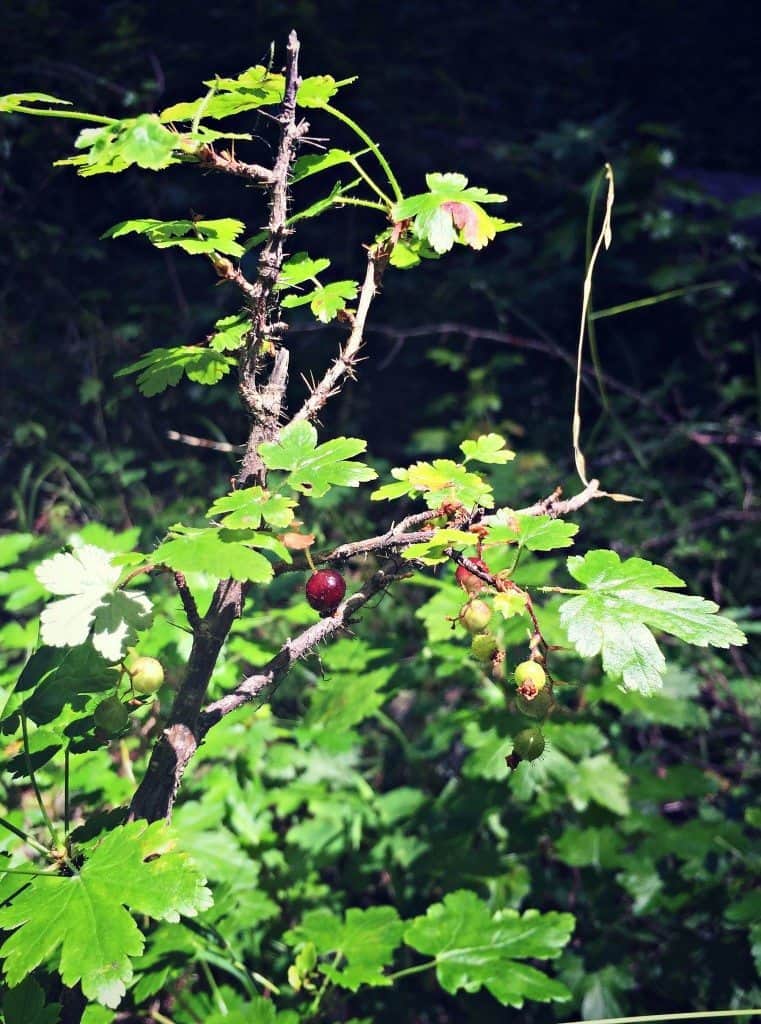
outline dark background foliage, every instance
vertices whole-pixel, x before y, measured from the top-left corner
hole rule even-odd
[[[693,501],[715,475],[721,488],[730,485],[726,433],[737,435],[728,456],[744,461],[755,406],[752,390],[758,210],[736,208],[757,190],[761,86],[752,72],[756,36],[752,4],[711,5],[639,4],[611,13],[602,4],[214,4],[193,10],[177,3],[127,3],[22,4],[6,12],[2,41],[7,90],[41,87],[95,110],[118,114],[161,107],[198,94],[202,78],[268,59],[270,41],[281,46],[290,24],[300,30],[305,73],[361,74],[344,103],[383,144],[406,189],[416,190],[426,169],[455,167],[511,198],[510,214],[526,225],[486,253],[389,279],[378,324],[395,330],[452,321],[541,341],[539,353],[434,332],[396,344],[387,336],[373,337],[372,348],[387,364],[350,390],[334,415],[368,437],[373,454],[396,462],[408,448],[434,450],[455,417],[511,422],[532,447],[569,466],[568,426],[572,379],[565,359],[573,353],[590,185],[605,159],[614,162],[619,186],[615,244],[598,273],[594,303],[601,308],[680,286],[724,279],[726,287],[603,321],[597,327],[603,368],[637,395],[611,390],[612,411],[589,441],[592,463],[614,487],[625,489],[634,464],[646,469],[645,496],[664,504],[668,529],[677,529],[676,505]],[[164,438],[167,427],[205,436],[214,424],[236,443],[245,432],[234,411],[208,407],[206,394],[117,404],[128,385],[113,386],[111,372],[153,344],[195,340],[234,298],[209,286],[210,269],[153,253],[140,243],[101,243],[97,235],[123,216],[210,214],[260,215],[255,198],[241,211],[239,189],[212,179],[201,196],[195,176],[179,168],[164,185],[141,173],[84,181],[50,162],[70,151],[73,129],[64,122],[5,119],[2,176],[3,272],[3,352],[8,388],[2,404],[6,523],[21,515],[33,521],[64,488],[86,517],[139,476],[158,502],[171,495],[177,446]],[[335,215],[327,238],[334,261],[350,270],[365,223],[351,211]],[[320,366],[334,337],[294,330],[292,340],[302,364]],[[714,451],[684,439],[691,424],[725,437]],[[733,504],[747,503],[741,467],[735,466]],[[588,425],[600,409],[593,384],[586,400]],[[314,118],[315,135],[335,129]],[[258,122],[266,154],[268,125]]]

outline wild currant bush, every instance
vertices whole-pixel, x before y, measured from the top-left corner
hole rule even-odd
[[[59,1007],[94,1024],[175,995],[173,976],[198,959],[207,981],[189,1010],[178,995],[173,1018],[259,1020],[287,1024],[321,1018],[337,993],[359,1008],[406,975],[431,969],[445,993],[486,991],[503,1006],[569,998],[568,983],[529,962],[559,958],[573,933],[573,916],[551,909],[518,911],[522,879],[505,871],[501,886],[438,887],[427,904],[408,913],[414,894],[389,887],[373,906],[336,906],[320,876],[325,856],[360,847],[363,832],[378,832],[369,869],[382,878],[385,862],[409,868],[436,820],[413,822],[422,800],[412,786],[373,791],[353,755],[359,724],[381,715],[411,763],[418,757],[394,719],[381,710],[392,673],[381,638],[364,635],[369,603],[391,591],[401,602],[407,581],[436,590],[418,611],[444,679],[463,664],[484,689],[487,714],[440,721],[441,737],[424,737],[421,751],[460,731],[469,750],[462,776],[515,787],[528,800],[542,777],[533,762],[549,746],[545,775],[581,811],[591,804],[612,815],[627,813],[625,779],[595,726],[564,720],[562,644],[601,664],[622,693],[657,694],[666,663],[652,631],[702,646],[744,644],[742,632],[709,601],[677,592],[685,583],[664,566],[598,549],[567,558],[565,585],[557,585],[547,553],[571,547],[579,527],[563,518],[606,496],[594,479],[569,500],[553,493],[520,510],[495,500],[495,479],[515,455],[495,432],[461,440],[458,456],[396,468],[370,495],[401,509],[384,532],[315,552],[311,520],[321,508],[340,509],[339,492],[375,481],[362,438],[318,436],[319,413],[359,370],[365,327],[382,282],[464,245],[478,251],[516,225],[487,212],[505,200],[453,172],[427,174],[425,191],[406,197],[377,143],[332,101],[346,82],[298,75],[299,41],[291,34],[284,74],[256,65],[235,78],[210,79],[204,96],[154,114],[115,119],[67,109],[65,101],[38,92],[6,96],[0,104],[5,112],[85,121],[67,163],[84,176],[186,167],[231,176],[268,198],[267,228],[257,232],[237,218],[130,219],[113,226],[106,238],[136,234],[154,246],[202,258],[238,302],[200,342],[151,349],[124,370],[147,397],[183,383],[225,387],[234,376],[248,431],[237,476],[228,495],[208,495],[204,522],[175,523],[150,551],[134,551],[136,537],[89,525],[58,553],[39,551],[30,536],[0,538],[5,565],[28,558],[17,579],[31,590],[21,609],[52,596],[23,637],[32,654],[3,694],[3,725],[16,747],[8,770],[29,782],[40,813],[9,807],[2,908],[6,1021],[25,1000],[56,1021]],[[298,226],[350,205],[373,211],[379,222],[357,279],[332,280],[329,259],[297,249]],[[337,353],[300,404],[291,405],[287,311],[301,307],[345,336]],[[289,676],[305,677],[319,644],[326,668],[289,740],[265,703]],[[272,165],[244,161],[239,154],[260,149],[252,132],[226,130],[229,117],[245,129],[255,111],[279,133]],[[338,120],[358,141],[354,150],[317,146],[305,117]],[[290,820],[287,842],[309,866],[291,878],[275,823],[279,814]],[[318,175],[332,182],[315,202],[300,204],[299,183]],[[293,573],[320,619],[301,601],[277,604]],[[172,813],[182,783],[199,798]],[[122,770],[108,782],[102,772],[109,755]],[[234,770],[244,779],[240,792],[227,793]],[[293,819],[305,802],[315,818]],[[167,673],[156,657],[173,650]]]

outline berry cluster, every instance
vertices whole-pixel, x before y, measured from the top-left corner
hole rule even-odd
[[[132,656],[122,666],[122,672],[126,672],[129,679],[132,695],[152,695],[163,685],[165,677],[163,666],[156,658],[145,656]],[[103,738],[109,739],[121,735],[126,729],[129,723],[130,708],[115,692],[100,700],[93,712],[94,725]],[[139,705],[139,700],[132,700],[132,704]]]
[[[516,686],[515,707],[519,712],[537,723],[518,732],[513,740],[513,750],[506,760],[509,767],[515,769],[521,761],[532,761],[540,757],[545,748],[545,739],[539,723],[548,717],[555,705],[551,684],[537,651],[534,647],[531,657],[516,666],[513,677]],[[506,652],[501,648],[498,639],[489,629],[493,611],[485,596],[490,584],[460,564],[455,573],[456,581],[468,595],[457,620],[471,635],[471,653],[477,661],[490,665],[491,676],[501,682],[505,677]],[[487,575],[491,575],[489,567],[481,557],[467,559],[471,564]]]

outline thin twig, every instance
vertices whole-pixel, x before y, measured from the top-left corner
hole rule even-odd
[[[252,305],[258,301],[259,292],[255,284],[249,281],[238,267],[233,264],[231,260],[213,253],[210,258],[215,271],[220,280],[235,284]]]
[[[347,341],[336,358],[297,413],[293,417],[291,422],[313,419],[336,391],[339,384],[343,378],[353,376],[359,353],[363,343],[366,320],[373,300],[379,289],[391,250],[388,245],[369,249],[365,277],[360,293],[357,310],[352,319],[351,331]]]
[[[246,163],[225,152],[218,154],[211,145],[204,145],[194,156],[204,169],[220,172],[243,178],[259,186],[271,186],[275,181],[275,172],[270,168],[256,164]]]
[[[408,516],[383,534],[372,538],[340,545],[328,554],[315,559],[320,562],[340,562],[360,555],[392,548],[402,547],[430,537],[430,531],[420,531],[416,533],[408,533],[412,528],[426,523],[441,516],[441,510],[435,509]]]
[[[379,368],[385,369],[407,340],[436,335],[458,334],[471,342],[489,342],[548,355],[563,362],[572,370],[575,366],[574,356],[549,339],[527,337],[500,330],[483,328],[472,325],[449,321],[419,325],[409,328],[396,328],[385,325],[371,325],[365,331],[370,334],[379,334],[393,339],[394,343],[391,350]],[[607,373],[602,373],[602,379],[608,387],[628,396],[637,402],[651,409],[665,423],[674,424],[677,420],[650,397],[642,393]],[[584,375],[594,380],[594,370],[586,364],[583,369]],[[313,324],[300,328],[307,331],[324,329],[323,325]]]
[[[194,447],[199,447],[211,450],[229,453],[237,451],[241,446],[235,445],[229,442],[221,442],[195,436],[173,430],[167,430],[166,435],[168,439]]]
[[[558,488],[547,497],[527,507],[517,510],[517,514],[534,516],[545,515],[555,518],[575,512],[591,500],[602,498],[607,496],[600,488],[598,480],[592,479],[581,492],[568,499],[561,499],[562,490]],[[488,516],[484,521],[488,522]]]

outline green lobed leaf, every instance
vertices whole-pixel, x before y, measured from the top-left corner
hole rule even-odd
[[[294,163],[291,178],[291,183],[295,183],[321,171],[355,160],[370,151],[367,148],[352,154],[345,150],[334,148],[320,154],[313,154],[298,158]]]
[[[560,617],[571,641],[582,656],[589,657],[601,653],[605,671],[614,678],[621,678],[625,688],[647,693],[661,687],[665,661],[650,628],[669,633],[687,642],[701,646],[711,645],[724,648],[745,643],[747,639],[734,622],[716,614],[719,606],[702,598],[662,591],[661,587],[683,587],[685,583],[666,568],[639,558],[623,560],[613,551],[594,550],[582,557],[573,555],[567,562],[570,574],[588,587],[586,592],[565,602],[560,609]]]
[[[251,323],[249,315],[244,310],[239,313],[216,320],[214,333],[209,337],[208,341],[210,348],[217,352],[235,351],[244,346]]]
[[[15,929],[0,949],[9,986],[14,986],[42,963],[54,965],[67,987],[80,983],[85,997],[115,1009],[133,976],[132,959],[141,954],[145,941],[132,913],[177,922],[181,915],[194,916],[211,905],[211,896],[205,882],[186,855],[174,850],[174,840],[165,823],[137,821],[108,832],[76,874],[53,877],[36,876],[10,904],[0,908],[0,928]]]
[[[187,149],[187,139],[167,129],[156,114],[144,114],[134,118],[122,119],[100,127],[82,129],[75,143],[75,148],[83,152],[79,155],[56,161],[56,165],[72,165],[78,167],[80,176],[88,176],[104,173],[118,173],[133,165],[152,170],[162,169],[179,161],[179,154]]]
[[[269,469],[288,471],[286,482],[293,489],[314,497],[322,497],[333,486],[357,487],[360,483],[374,479],[377,475],[374,470],[362,463],[349,460],[366,449],[366,442],[360,439],[340,437],[318,445],[316,429],[308,421],[300,420],[285,428],[276,442],[267,442],[260,445],[258,451]]]
[[[292,523],[294,516],[293,509],[297,504],[295,500],[276,494],[272,494],[258,485],[240,489],[216,500],[206,513],[207,518],[223,517],[223,525],[228,528],[258,529],[263,520],[276,528],[285,528]]]
[[[312,312],[320,322],[326,323],[332,320],[345,308],[348,301],[356,297],[358,285],[355,281],[346,280],[318,286],[305,295],[288,295],[282,301],[282,307],[287,308],[293,308],[309,304]]]
[[[372,493],[371,500],[391,500],[404,496],[416,497],[423,495],[429,508],[435,508],[445,501],[460,501],[464,506],[480,505],[489,509],[494,504],[490,485],[477,474],[469,472],[462,465],[446,459],[436,459],[432,463],[418,462],[406,469],[394,468],[390,473],[399,482],[383,486]]]
[[[34,545],[36,539],[31,533],[10,533],[0,536],[0,568],[4,568],[15,564],[18,560],[20,555]]]
[[[64,100],[45,93],[37,92],[27,92],[23,93],[17,93],[0,96],[0,112],[13,112],[22,106],[37,103],[50,103],[60,105],[71,106],[71,101]]]
[[[338,83],[331,75],[321,75],[304,78],[299,86],[296,97],[297,105],[305,107],[317,107],[324,106],[338,91],[339,87],[356,81],[356,76]]]
[[[418,951],[435,957],[437,977],[443,988],[452,994],[460,990],[474,992],[485,986],[501,1004],[522,1008],[525,998],[539,1001],[566,1000],[571,996],[564,985],[521,961],[525,959],[547,959],[557,957],[569,940],[575,920],[570,914],[552,912],[543,914],[531,909],[522,914],[512,910],[502,910],[492,915],[487,903],[469,890],[458,890],[447,895],[442,902],[430,906],[425,914],[409,923],[404,934],[404,941]]]
[[[318,732],[332,733],[342,733],[369,717],[386,701],[388,695],[378,691],[388,682],[393,670],[389,666],[372,670],[366,670],[356,677],[353,673],[339,673],[321,678],[313,694],[304,722],[305,726]]]
[[[409,546],[403,552],[403,558],[418,560],[427,565],[440,564],[448,559],[447,550],[455,546],[460,547],[464,545],[475,546],[477,539],[474,535],[457,529],[444,528],[432,531],[430,539]]]
[[[606,753],[592,757],[583,758],[578,764],[572,778],[568,779],[567,790],[571,801],[576,810],[584,811],[592,801],[618,815],[626,815],[631,811],[626,791],[628,778]]]
[[[185,220],[165,221],[147,218],[120,222],[109,229],[100,237],[105,238],[116,238],[132,233],[145,235],[154,246],[160,249],[172,247],[178,247],[191,254],[219,253],[238,257],[244,255],[244,248],[236,239],[245,230],[245,225],[240,221],[230,218],[211,220]]]
[[[2,1005],[4,1024],[59,1024],[60,1003],[52,1003],[46,1004],[44,991],[37,981],[31,977],[27,977],[16,986],[5,990],[3,997]]]
[[[213,95],[208,94],[194,101],[177,103],[163,110],[160,115],[161,122],[182,121],[193,121],[200,117],[217,120],[260,107],[280,103],[284,92],[284,75],[271,73],[265,66],[257,65],[246,70],[235,79],[221,78],[209,80],[204,83],[213,90]]]
[[[135,642],[137,630],[147,628],[152,618],[152,605],[147,596],[139,591],[118,591],[117,586],[121,570],[112,563],[113,555],[93,545],[81,544],[71,553],[57,554],[39,564],[35,572],[38,580],[54,595],[68,595],[47,605],[40,615],[40,633],[42,642],[52,647],[76,647],[90,639],[94,648],[110,663],[119,661],[129,645]]]
[[[491,464],[504,464],[515,459],[515,452],[507,449],[505,439],[496,433],[481,435],[474,440],[465,440],[459,446],[465,457],[465,461],[474,460]]]
[[[433,173],[425,176],[429,191],[403,199],[393,207],[393,217],[396,222],[412,220],[412,232],[415,237],[428,243],[438,255],[449,251],[456,241],[476,249],[482,248],[495,237],[497,232],[520,226],[488,215],[481,204],[507,201],[507,197],[500,194],[490,194],[484,189],[475,187],[467,188],[468,180],[464,175],[453,173]]]
[[[284,938],[287,943],[300,947],[311,941],[319,955],[342,953],[346,963],[340,968],[333,964],[324,964],[320,967],[324,975],[336,985],[356,992],[361,985],[386,986],[392,983],[383,973],[383,968],[390,963],[394,951],[401,940],[404,926],[395,909],[388,906],[377,906],[364,910],[350,908],[342,920],[326,908],[308,911],[298,926],[285,934]]]
[[[157,116],[153,114],[143,114],[126,127],[119,142],[120,155],[129,164],[133,163],[144,168],[157,170],[167,166],[171,161],[173,152],[178,140],[177,135],[164,127]]]
[[[147,397],[151,397],[178,383],[184,374],[193,382],[209,385],[216,384],[235,364],[235,359],[213,349],[202,348],[197,346],[181,346],[173,348],[156,348],[147,353],[134,363],[118,371],[115,376],[119,377],[134,373],[138,373],[137,384],[140,392]]]
[[[313,259],[304,251],[293,254],[283,265],[276,285],[278,289],[290,288],[316,277],[331,265],[331,261],[326,258]]]
[[[507,509],[502,509],[489,520],[489,544],[517,543],[519,547],[532,551],[548,551],[573,545],[573,538],[578,532],[579,526],[559,519],[554,519],[547,515],[534,516],[515,513]]]
[[[268,583],[273,577],[272,564],[265,556],[252,549],[256,547],[272,549],[284,560],[291,561],[291,555],[282,543],[272,536],[255,532],[212,528],[192,528],[176,525],[171,528],[169,539],[162,542],[151,555],[153,561],[162,563],[177,571],[206,573],[218,579],[232,578],[255,583]]]
[[[29,718],[39,725],[53,722],[67,705],[79,711],[83,710],[91,694],[112,691],[117,679],[117,674],[112,666],[89,642],[81,645],[62,648],[43,646],[33,653],[22,670],[16,685],[16,694],[24,694],[24,709]]]
[[[607,827],[598,828],[594,827],[584,828],[569,826],[554,844],[555,854],[568,865],[578,867],[613,868],[617,863],[619,854],[623,847],[623,840],[614,829]]]

